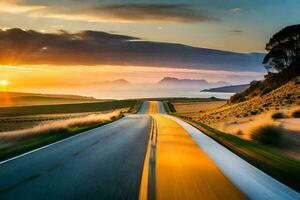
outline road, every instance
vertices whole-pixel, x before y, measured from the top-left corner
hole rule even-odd
[[[243,160],[192,126],[175,117],[167,115],[162,102],[144,102],[138,114],[128,115],[117,121],[77,135],[0,163],[0,199],[97,199],[160,200],[168,199],[172,200],[207,199],[267,199],[300,199],[299,194],[259,170]]]
[[[12,160],[5,162],[0,165],[0,199],[108,199],[138,199],[141,177],[148,139],[151,126],[151,116],[140,114],[136,115],[127,116],[122,119],[112,123],[73,137],[63,141]]]

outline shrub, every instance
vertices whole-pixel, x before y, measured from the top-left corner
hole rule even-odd
[[[277,112],[273,114],[272,114],[271,118],[275,120],[278,119],[282,119],[286,117],[287,116],[283,113],[281,112]]]
[[[282,133],[282,128],[278,126],[276,126],[269,124],[265,124],[257,127],[252,130],[251,138],[256,141],[263,144],[269,145],[273,145],[275,146],[280,144]]]
[[[244,134],[241,130],[238,130],[236,134],[240,136]]]
[[[236,102],[236,103],[245,101],[247,99],[241,94],[238,93],[234,95],[230,98],[230,102]]]
[[[249,113],[252,115],[257,115],[258,113],[258,111],[256,110],[252,111]]]
[[[293,110],[292,117],[296,118],[300,118],[300,108],[298,109],[294,111]]]
[[[264,90],[263,88],[262,95],[264,95],[270,93],[272,90],[272,88],[265,88]]]

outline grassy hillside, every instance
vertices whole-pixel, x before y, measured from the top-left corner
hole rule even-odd
[[[29,93],[7,92],[0,92],[0,107],[17,106],[41,105],[58,104],[75,103],[94,102],[98,102],[102,100],[98,100],[91,97],[80,96],[74,95],[69,95],[41,94]]]
[[[261,81],[253,81],[248,89],[240,93],[238,93],[231,97],[230,102],[231,103],[236,103],[245,101],[250,99],[254,97],[265,95],[289,82],[291,80],[296,78],[294,77],[296,77],[300,76],[300,72],[299,67],[300,63],[295,63],[295,64],[288,68],[278,73],[271,73],[265,76],[265,80]]]
[[[76,103],[93,102],[97,100],[82,99],[78,99],[60,98],[51,97],[35,96],[23,96],[21,97],[14,97],[10,99],[8,103],[4,104],[1,105],[4,106],[17,106],[36,105],[42,105],[57,104]]]
[[[253,97],[248,100],[238,103],[231,103],[209,112],[199,114],[195,120],[200,121],[205,124],[212,125],[218,122],[224,121],[225,119],[234,118],[241,118],[260,114],[267,111],[272,110],[279,110],[287,108],[298,105],[300,105],[300,76],[298,76],[289,81],[285,84],[276,89],[275,89],[270,92],[266,94],[258,95]]]

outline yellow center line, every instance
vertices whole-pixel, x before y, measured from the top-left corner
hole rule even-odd
[[[155,192],[150,197],[154,195],[156,200],[174,199],[178,200],[201,199],[228,199],[232,200],[237,199],[247,199],[247,197],[237,188],[230,181],[219,169],[215,164],[195,142],[183,128],[176,122],[157,113],[158,102],[150,102],[149,112],[156,123],[157,128],[155,150],[155,175],[149,173],[150,168],[149,168],[151,145],[154,132],[154,125],[152,122],[152,129],[144,165],[140,195],[140,200],[147,200],[150,192],[151,179],[154,180]],[[148,176],[156,176],[153,178]]]
[[[153,114],[157,113],[158,102],[151,101],[150,103],[149,110],[149,114]]]
[[[152,175],[149,172],[154,169],[151,169],[152,166],[150,165],[151,159],[151,155],[153,144],[153,138],[156,137],[156,125],[154,121],[154,119],[152,116],[152,122],[149,139],[147,147],[146,155],[145,157],[143,169],[141,181],[139,195],[139,200],[147,200],[149,196],[152,196],[152,194],[149,194],[149,190],[150,186],[149,187],[149,182],[154,178],[152,177],[148,177]],[[154,113],[157,113],[157,102],[150,102],[148,114]],[[150,184],[154,184],[152,183],[150,183]]]
[[[149,169],[150,152],[151,148],[151,139],[153,134],[154,128],[153,121],[152,119],[152,124],[150,132],[149,140],[148,142],[146,155],[145,157],[143,169],[141,182],[139,194],[139,200],[147,200],[148,194],[148,193]]]

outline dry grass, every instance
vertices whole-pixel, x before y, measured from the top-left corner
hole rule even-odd
[[[254,116],[259,115],[271,111],[278,111],[294,107],[300,105],[300,85],[296,83],[300,77],[291,81],[279,88],[267,94],[260,97],[255,97],[247,101],[235,104],[227,105],[221,107],[221,108],[210,111],[200,114],[193,119],[202,122],[211,126],[215,126],[219,123],[225,121],[223,120],[230,121],[237,120],[246,118],[250,118]]]
[[[189,101],[191,102],[186,101],[188,102],[177,102],[173,103],[177,113],[187,115],[185,116],[194,117],[199,116],[199,114],[200,114],[207,111],[213,110],[222,106],[226,104],[227,101],[217,101],[205,102],[207,101],[201,102],[197,102]]]
[[[109,113],[114,111],[116,110],[106,110],[108,111],[97,112],[79,113],[59,114],[52,114],[32,115],[26,116],[6,117],[0,117],[0,133],[3,132],[12,131],[31,128],[42,124],[54,122],[60,120],[64,120],[82,117],[85,117],[89,115],[96,114],[104,114]],[[120,111],[126,111],[126,109],[120,109]]]
[[[15,143],[24,140],[39,136],[42,136],[52,134],[57,134],[66,132],[71,131],[78,128],[90,126],[97,124],[105,123],[112,120],[117,118],[121,115],[121,111],[115,111],[115,112],[104,114],[95,114],[89,115],[85,117],[80,117],[76,118],[57,121],[38,125],[32,128],[14,131],[2,132],[0,134],[0,145],[4,145]]]

